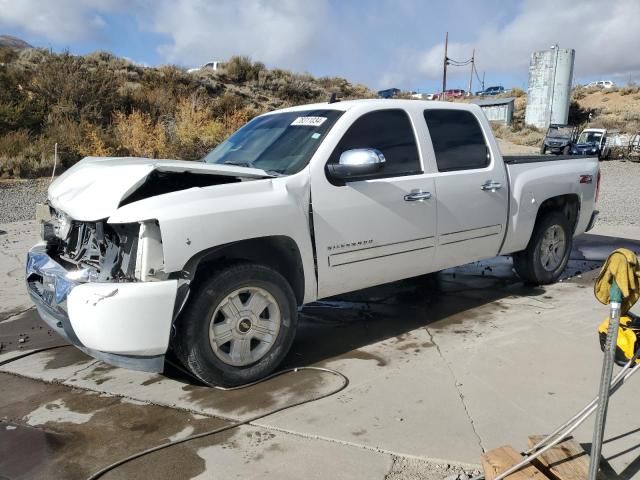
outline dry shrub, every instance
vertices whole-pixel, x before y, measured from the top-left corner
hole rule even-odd
[[[619,92],[621,96],[624,96],[632,94],[636,94],[640,92],[640,87],[635,84],[635,83],[631,82],[625,87],[619,88]]]
[[[178,105],[175,117],[174,139],[173,137],[175,156],[184,159],[200,159],[224,138],[224,125],[211,117],[204,101],[195,98],[181,100]]]
[[[532,126],[527,126],[517,129],[511,127],[500,123],[492,122],[491,125],[494,133],[496,137],[501,138],[511,143],[520,145],[535,146],[539,145],[545,137],[544,133],[538,129]]]
[[[19,156],[31,143],[31,139],[28,131],[23,129],[18,131],[9,132],[4,135],[0,136],[0,156],[9,158]]]
[[[607,102],[611,99],[608,97],[604,96],[603,98],[602,96],[601,102]]]
[[[135,110],[128,115],[122,112],[118,112],[114,113],[113,126],[115,137],[121,149],[121,153],[131,156],[141,157],[158,158],[165,156],[167,148],[167,139],[164,127],[159,123],[155,122],[149,114]]]
[[[234,83],[242,83],[257,80],[261,71],[265,70],[265,65],[260,62],[253,62],[248,56],[232,56],[228,61],[223,64],[222,70],[227,78]]]

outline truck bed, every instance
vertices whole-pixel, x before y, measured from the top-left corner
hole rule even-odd
[[[590,156],[574,155],[508,155],[503,157],[504,163],[507,164],[520,164],[541,162],[554,161],[565,160],[590,158],[588,157]]]

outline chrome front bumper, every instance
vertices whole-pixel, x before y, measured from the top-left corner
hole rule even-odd
[[[54,331],[88,355],[115,366],[151,372],[161,372],[164,368],[164,355],[168,346],[169,334],[172,322],[178,281],[119,283],[84,283],[77,279],[77,272],[69,272],[47,254],[45,244],[41,243],[32,248],[28,253],[26,265],[26,282],[28,292],[41,318]],[[99,293],[106,288],[121,293],[113,302],[102,301],[110,295]],[[163,303],[161,310],[145,315],[145,308],[150,311],[158,304],[160,298]],[[130,354],[138,344],[143,354]],[[132,311],[131,304],[136,305],[143,313]]]

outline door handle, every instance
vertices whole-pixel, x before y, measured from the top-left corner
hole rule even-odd
[[[429,192],[421,191],[422,190],[417,190],[405,195],[404,196],[404,200],[407,201],[422,201],[430,199],[433,195]]]
[[[490,180],[481,185],[481,189],[485,191],[490,191],[494,192],[502,187],[502,183]]]

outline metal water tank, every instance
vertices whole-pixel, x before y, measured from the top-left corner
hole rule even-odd
[[[566,124],[568,120],[575,53],[575,49],[560,49],[555,46],[548,50],[534,52],[531,56],[529,71],[529,80],[527,102],[525,117],[525,123],[543,129],[547,128],[549,124]]]

